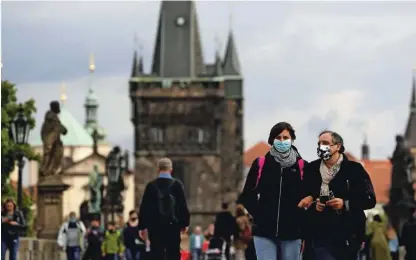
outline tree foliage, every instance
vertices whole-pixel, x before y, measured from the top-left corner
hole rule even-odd
[[[10,129],[12,121],[15,117],[18,111],[19,106],[16,95],[17,90],[14,84],[13,84],[8,81],[2,81],[1,84],[1,163],[1,187],[3,193],[3,188],[15,166],[15,156],[17,151],[22,151],[28,160],[40,160],[39,156],[32,150],[29,144],[23,145],[18,145],[14,143],[11,134]],[[31,99],[22,103],[25,115],[28,119],[31,130],[35,127],[35,121],[33,114],[36,112],[35,101]]]
[[[2,81],[1,84],[1,192],[2,198],[6,199],[10,197],[16,201],[17,197],[16,191],[8,181],[11,172],[14,170],[16,157],[17,152],[21,151],[28,160],[39,160],[40,156],[35,153],[31,148],[29,144],[23,145],[19,145],[15,144],[11,135],[11,124],[17,113],[20,105],[17,101],[16,93],[17,91],[15,85],[8,81]],[[22,210],[25,216],[28,226],[27,235],[33,235],[33,215],[31,207],[33,203],[30,197],[24,192],[23,195],[23,201]],[[36,111],[35,102],[32,98],[22,103],[25,115],[32,130],[35,126],[35,120],[33,116]]]

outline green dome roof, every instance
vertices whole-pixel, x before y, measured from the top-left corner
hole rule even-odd
[[[66,146],[93,146],[93,139],[87,131],[72,115],[68,110],[66,110],[64,106],[61,106],[61,112],[59,115],[62,124],[67,128],[68,132],[66,135],[61,135],[61,139],[65,147]],[[42,145],[41,137],[39,131],[36,135],[31,143],[34,146],[38,146]]]

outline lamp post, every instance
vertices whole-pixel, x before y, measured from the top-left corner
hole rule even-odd
[[[18,145],[24,145],[28,143],[28,140],[30,128],[27,117],[24,114],[23,104],[20,104],[16,117],[13,120],[11,124],[11,134],[13,138],[14,143]],[[24,159],[24,154],[20,149],[16,154],[16,158],[18,162],[18,189],[17,193],[18,193],[17,203],[19,208],[22,209],[22,176],[23,168],[25,163],[23,159]]]
[[[117,186],[120,173],[119,170],[118,154],[116,154],[113,150],[109,155],[107,163],[108,183],[108,191],[107,193],[111,208],[111,220],[114,221],[114,204],[116,203],[117,197]]]

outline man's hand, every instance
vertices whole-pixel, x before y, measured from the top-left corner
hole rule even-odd
[[[344,205],[344,201],[342,199],[338,198],[333,198],[335,199],[332,199],[326,202],[326,205],[336,210],[338,210],[342,209]]]
[[[313,201],[313,197],[312,196],[308,196],[304,198],[299,202],[298,207],[301,208],[307,209],[312,205]]]
[[[316,211],[320,212],[324,211],[325,207],[325,204],[320,203],[320,201],[318,198],[316,201]]]

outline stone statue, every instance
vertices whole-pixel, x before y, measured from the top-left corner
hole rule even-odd
[[[63,156],[63,144],[60,138],[60,134],[67,135],[67,129],[62,125],[58,116],[60,112],[60,105],[58,101],[52,101],[50,104],[50,110],[46,112],[45,117],[43,124],[41,128],[41,136],[43,144],[43,159],[40,166],[39,172],[41,177],[56,175],[58,170],[61,165]]]
[[[101,198],[102,177],[99,172],[98,170],[98,166],[94,164],[94,168],[92,172],[90,173],[89,178],[89,183],[90,199],[88,205],[88,212],[94,214],[99,213],[101,210],[101,204],[102,196]]]
[[[390,160],[392,164],[392,172],[390,194],[390,203],[395,206],[399,201],[408,199],[412,198],[411,193],[413,193],[409,190],[409,186],[411,189],[412,179],[412,172],[414,168],[414,158],[406,144],[405,140],[402,136],[398,135],[396,138],[396,147]]]

